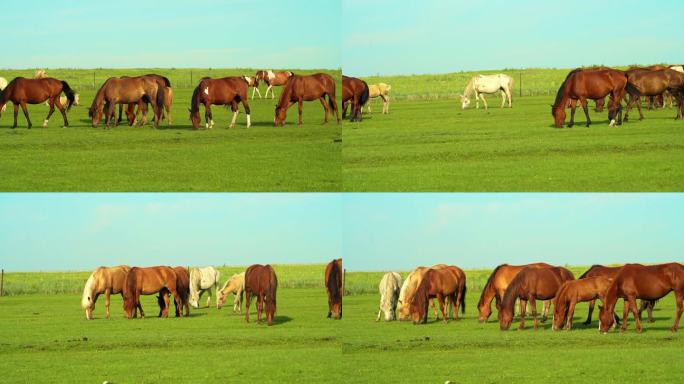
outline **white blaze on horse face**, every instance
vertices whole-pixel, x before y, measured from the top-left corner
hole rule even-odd
[[[206,95],[209,95],[209,91],[208,87],[205,87],[204,92]]]

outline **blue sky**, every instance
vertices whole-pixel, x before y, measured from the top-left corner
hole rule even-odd
[[[75,67],[79,68],[110,67],[183,67],[323,68],[336,69],[340,67],[340,0],[191,0],[132,0],[108,1],[77,0],[73,1],[48,1],[27,0],[6,2],[2,7],[3,48],[0,57],[0,68],[36,68]]]
[[[641,262],[648,263],[684,261],[684,194],[516,194],[512,193],[484,194],[403,194],[348,194],[344,196],[343,252],[346,266],[349,270],[407,271],[419,265],[442,263],[458,265],[464,268],[491,268],[502,263],[519,264],[540,261],[561,265],[589,265],[599,263]]]
[[[538,67],[568,68],[592,64],[618,65],[684,62],[681,37],[684,33],[684,2],[677,0],[602,0],[549,1],[545,0],[433,0],[411,1],[379,0],[343,0],[343,47],[342,60],[344,72],[351,76],[434,73],[473,70]]]
[[[341,217],[339,196],[332,194],[175,194],[165,193],[147,194],[127,193],[63,194],[59,193],[41,194],[22,193],[18,194],[0,194],[0,264],[5,270],[16,271],[90,270],[99,265],[245,265],[256,263],[322,263],[341,256]]]

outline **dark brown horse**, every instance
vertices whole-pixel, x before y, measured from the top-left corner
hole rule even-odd
[[[565,325],[565,329],[571,330],[575,307],[578,302],[594,301],[598,298],[604,301],[605,291],[612,282],[612,279],[600,276],[595,277],[591,277],[575,280],[565,281],[556,294],[552,329],[559,330]]]
[[[678,263],[663,264],[646,266],[639,264],[627,264],[620,269],[606,293],[604,304],[599,315],[599,331],[605,333],[610,329],[614,322],[613,314],[618,298],[624,298],[623,322],[620,328],[623,332],[627,329],[629,312],[631,311],[635,319],[637,332],[641,332],[642,328],[638,315],[636,301],[637,299],[658,300],[674,290],[677,309],[675,319],[670,331],[676,332],[684,309],[684,266]]]
[[[158,86],[163,87],[164,93],[164,102],[161,119],[167,118],[168,126],[172,126],[172,117],[171,113],[173,101],[173,91],[170,80],[164,76],[156,74],[149,74],[141,76],[151,78],[157,82]],[[127,119],[130,127],[134,124],[139,113],[143,115],[142,119],[139,123],[140,126],[145,125],[147,121],[148,103],[141,100],[137,103],[132,103],[127,105],[126,110]],[[119,124],[122,120],[122,112],[124,105],[120,103],[119,108],[118,118],[116,123]],[[138,112],[135,112],[136,105],[138,108]],[[167,114],[163,114],[165,110]],[[127,78],[125,76],[121,78]]]
[[[343,275],[342,260],[340,257],[339,259],[335,259],[326,265],[325,272],[325,285],[328,298],[328,304],[329,308],[327,316],[328,318],[341,319],[342,317],[343,280]]]
[[[498,316],[501,330],[505,330],[509,329],[514,317],[514,306],[517,299],[520,299],[520,315],[521,319],[519,329],[524,329],[525,312],[527,301],[531,303],[535,331],[538,327],[538,322],[536,310],[536,300],[550,300],[554,299],[559,288],[566,281],[575,279],[573,275],[569,270],[562,267],[555,267],[541,268],[527,267],[518,273],[506,289]]]
[[[14,106],[14,122],[12,128],[17,128],[18,109],[20,105],[26,118],[29,130],[32,126],[27,108],[27,104],[38,104],[48,101],[50,109],[43,123],[43,127],[47,127],[49,119],[53,113],[56,105],[62,115],[65,128],[69,125],[66,113],[75,102],[75,93],[70,87],[67,82],[51,78],[29,79],[21,77],[17,77],[10,82],[4,90],[0,91],[0,116],[2,110],[7,103],[11,101]],[[63,91],[67,98],[67,103],[66,107],[61,104],[60,96]]]
[[[262,312],[266,312],[266,318],[270,327],[273,322],[274,315],[276,311],[277,278],[273,268],[269,265],[262,265],[256,264],[249,266],[245,272],[245,280],[244,285],[246,300],[246,321],[249,322],[250,307],[252,296],[257,296],[257,323],[261,322]]]
[[[190,292],[189,273],[187,268],[180,266],[174,267],[177,277],[176,284],[177,291],[180,297],[180,307],[178,302],[175,302],[175,309],[176,317],[181,317],[181,312],[185,311],[185,316],[189,316],[190,312],[189,298]],[[170,291],[166,289],[163,289],[158,297],[158,303],[160,307],[159,317],[162,317],[165,308],[168,307]]]
[[[292,76],[285,85],[283,92],[275,109],[275,115],[274,122],[275,126],[283,126],[285,122],[287,111],[294,103],[298,103],[299,120],[298,124],[302,125],[302,110],[304,101],[320,100],[325,112],[324,124],[328,122],[328,114],[331,108],[334,115],[336,114],[338,125],[340,121],[339,113],[335,97],[335,82],[331,75],[321,73],[305,76]],[[328,100],[326,101],[326,95]]]
[[[244,76],[239,77],[229,77],[213,79],[206,77],[201,79],[198,85],[193,92],[190,111],[190,117],[194,129],[198,129],[200,124],[200,104],[204,105],[205,109],[205,126],[208,130],[213,127],[214,123],[211,108],[212,105],[230,105],[233,115],[229,128],[233,128],[239,113],[238,103],[242,102],[247,118],[247,128],[251,127],[251,113],[247,97],[248,89],[251,79]]]
[[[152,104],[154,113],[154,128],[158,126],[165,101],[164,94],[165,96],[164,87],[160,86],[155,79],[148,77],[136,77],[108,78],[98,91],[89,110],[89,116],[92,120],[92,126],[97,127],[102,117],[103,111],[105,116],[105,124],[108,129],[111,124],[116,124],[115,110],[117,104],[136,104],[143,102]]]
[[[456,303],[456,309],[461,303],[461,310],[465,313],[465,274],[461,275],[456,268],[430,269],[424,274],[409,306],[410,314],[414,324],[424,324],[427,320],[429,302],[431,298],[437,298],[443,318],[444,322],[448,323],[445,301],[447,299],[452,303]]]
[[[682,100],[678,96],[684,88],[684,74],[670,69],[651,70],[647,69],[637,68],[626,71],[627,77],[630,83],[634,85],[639,93],[630,93],[629,102],[628,102],[624,120],[627,121],[629,112],[635,103],[640,114],[640,121],[644,118],[641,107],[639,96],[659,96],[668,91],[673,95],[678,98],[678,102],[681,106]],[[676,118],[681,118],[680,113],[678,113]]]
[[[494,299],[497,311],[501,311],[501,303],[506,289],[510,283],[520,271],[527,267],[542,268],[547,268],[552,266],[545,263],[532,263],[525,265],[514,265],[502,264],[496,267],[490,275],[483,290],[478,303],[479,319],[480,322],[486,322],[491,315],[491,303]],[[547,302],[544,304],[543,317],[545,317],[550,303]]]
[[[362,121],[362,109],[368,100],[369,98],[369,89],[366,82],[357,78],[344,76],[342,78],[342,106],[343,108],[342,119],[346,118],[347,108],[350,104],[351,106],[350,122]]]
[[[620,102],[627,91],[631,93],[636,90],[629,85],[624,72],[612,69],[585,70],[577,69],[570,72],[558,90],[556,98],[552,108],[552,114],[556,128],[562,128],[566,117],[565,108],[569,100],[579,100],[587,120],[586,126],[589,127],[591,123],[587,105],[587,99],[599,99],[610,95],[609,110],[609,118],[611,126],[622,123],[622,111]],[[571,104],[571,119],[567,126],[571,128],[574,124],[575,104]]]
[[[139,308],[142,317],[144,318],[144,312],[140,304],[140,295],[150,295],[158,293],[166,289],[172,294],[177,305],[181,305],[181,298],[177,289],[177,276],[175,270],[167,266],[157,266],[144,268],[132,267],[126,277],[123,294],[124,300],[124,310],[125,314],[128,319],[135,317]],[[162,316],[167,317],[169,308],[167,296]]]
[[[258,92],[258,82],[261,81],[265,82],[268,86],[264,96],[264,98],[267,98],[268,92],[271,91],[273,100],[274,96],[273,87],[285,85],[290,78],[295,74],[290,71],[285,71],[275,72],[271,70],[260,70],[255,74],[256,81],[253,92],[252,99],[254,98],[254,92]],[[261,99],[261,95],[259,91],[259,96]]]

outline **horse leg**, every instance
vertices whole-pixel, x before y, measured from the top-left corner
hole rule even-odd
[[[68,127],[69,125],[66,113],[66,107],[62,105],[58,98],[55,99],[55,104],[60,112],[63,118],[64,122],[64,127]]]
[[[629,307],[631,310],[635,319],[636,326],[636,330],[639,334],[642,330],[641,322],[638,316],[638,308],[636,302],[636,298],[634,297],[629,297],[628,301],[629,303]]]
[[[17,122],[19,105],[17,103],[13,103],[14,113],[14,122],[12,128],[16,128],[17,126]]]
[[[567,313],[567,318],[566,329],[568,330],[572,330],[572,326],[574,314],[574,312],[577,301],[573,299],[570,303]]]
[[[586,120],[586,127],[589,127],[591,124],[591,120],[589,114],[588,104],[587,99],[580,99],[580,103],[582,107],[585,114]]]
[[[439,292],[436,296],[443,319],[444,323],[447,324],[448,322],[446,310],[445,299],[444,295],[440,294]]]
[[[538,317],[536,309],[536,299],[533,297],[532,296],[529,300],[531,308],[534,321],[534,329],[537,330],[539,324]]]
[[[251,291],[247,290],[245,293],[246,297],[246,304],[245,302],[246,308],[246,316],[245,318],[247,323],[249,323],[250,306],[251,302],[251,295],[252,295]]]
[[[653,311],[655,303],[655,301],[647,301],[647,308],[648,318],[648,322],[651,323],[655,322],[654,318],[653,317]]]
[[[480,93],[480,96],[484,105],[485,109],[485,111],[488,111],[488,105],[486,101],[486,99],[484,95],[484,93]]]
[[[262,299],[261,294],[258,294],[257,296],[257,300],[256,304],[257,308],[257,324],[261,323],[261,319],[263,302]]]
[[[49,101],[49,111],[47,117],[46,117],[42,126],[43,128],[47,128],[49,119],[54,112],[55,107],[54,98],[51,98]]]
[[[324,115],[325,113],[324,121],[325,125],[328,121],[329,108],[326,103],[325,96],[322,96],[319,100],[321,103],[324,109]],[[352,108],[352,112],[350,116],[350,121],[353,121],[353,115],[354,111],[353,110],[353,105]],[[346,113],[346,109],[343,113],[343,119],[344,117],[344,113]]]
[[[594,299],[589,302],[589,309],[587,319],[583,324],[585,325],[589,325],[591,322],[592,315],[594,308],[596,300],[597,299]]]
[[[501,95],[502,99],[501,108],[503,109],[505,106],[506,96],[504,91],[502,89],[501,91]]]
[[[114,117],[116,105],[112,102],[108,102],[106,106],[106,111],[107,109],[106,116],[106,128],[109,128],[111,123]]]
[[[568,128],[572,128],[574,125],[574,118],[576,109],[576,105],[577,101],[578,100],[572,99],[570,103],[571,113],[571,115],[570,120],[568,124]]]
[[[26,119],[28,124],[28,129],[31,129],[32,127],[32,123],[31,123],[27,108],[26,102],[21,102],[20,104]]]
[[[344,101],[342,105],[343,110],[342,113],[342,119],[345,119],[347,114],[347,109],[349,105],[349,103],[348,101]],[[324,101],[321,102],[324,103]]]
[[[302,125],[303,123],[302,117],[303,107],[303,97],[300,96],[298,100],[298,125]],[[326,116],[324,123],[327,123],[327,113]]]
[[[636,103],[638,111],[640,116],[639,120],[643,120],[644,118],[644,117],[641,106],[641,102],[640,101]]]
[[[520,315],[521,319],[519,327],[519,330],[524,330],[525,326],[524,324],[525,322],[525,315],[527,304],[527,300],[519,299],[519,307]]]
[[[212,290],[211,286],[207,291],[207,308],[209,308],[211,303]]]
[[[273,86],[271,85],[269,85],[266,91],[264,98],[267,98],[268,92],[271,91],[272,97],[273,100],[274,98]]]
[[[671,329],[672,332],[676,332],[678,329],[682,314],[684,311],[684,291],[680,291],[680,292],[675,291],[675,301],[676,299],[677,310],[675,320],[673,325]]]
[[[232,100],[231,105],[231,109],[233,113],[232,119],[230,124],[229,127],[230,128],[234,128],[237,117],[238,113],[239,115],[239,110],[236,102]]]
[[[110,295],[111,291],[109,288],[105,290],[105,302],[106,314],[106,318],[109,319],[110,317]]]
[[[208,130],[209,129],[213,128],[214,124],[211,108],[211,104],[206,103],[208,104],[205,104],[205,126]]]
[[[553,300],[547,300],[543,302],[542,317],[542,322],[546,322],[548,318],[548,314]]]

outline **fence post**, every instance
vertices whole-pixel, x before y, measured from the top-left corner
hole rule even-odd
[[[0,274],[0,297],[4,295],[4,270],[3,268]]]

